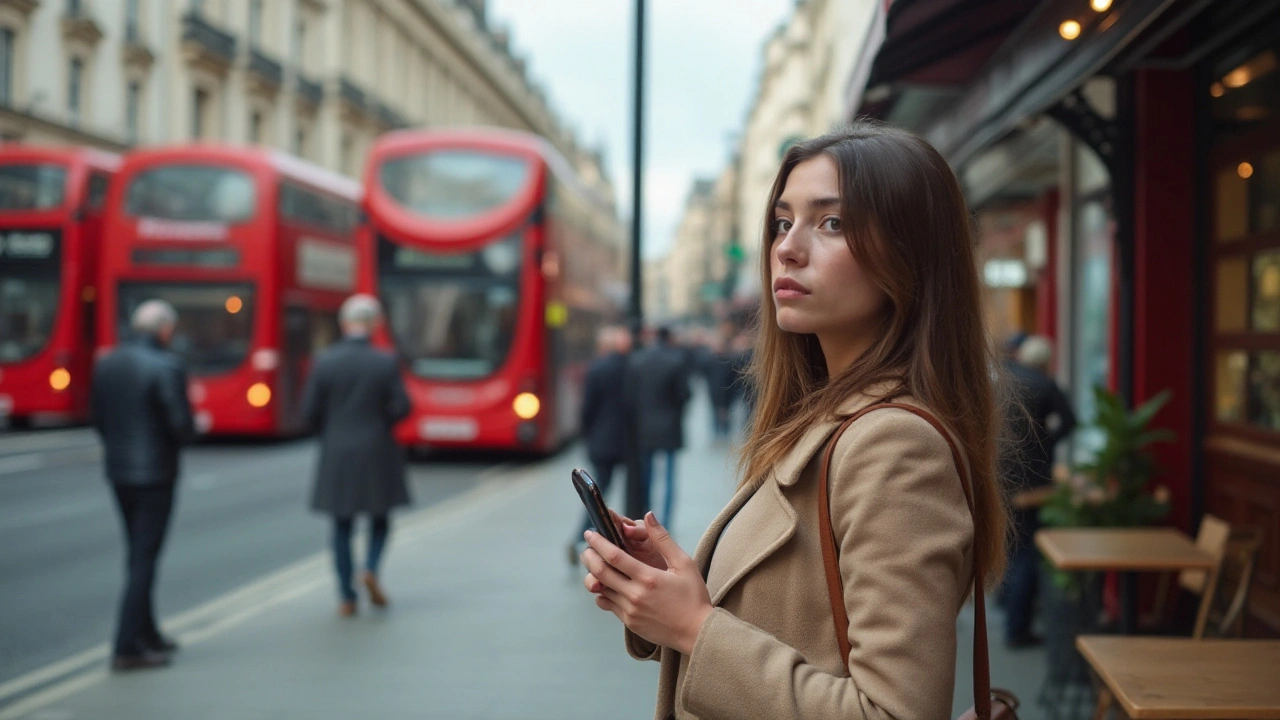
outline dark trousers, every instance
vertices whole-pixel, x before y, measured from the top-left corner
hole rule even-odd
[[[623,463],[622,459],[589,458],[593,472],[593,477],[603,496],[607,496],[616,467]],[[573,542],[581,542],[583,533],[589,529],[593,529],[590,518],[584,511],[584,519]]]
[[[668,528],[673,510],[673,502],[675,490],[675,472],[677,449],[657,449],[642,454],[641,465],[642,480],[646,488],[646,499],[651,503],[653,471],[655,458],[659,456],[664,457],[664,476],[663,509],[657,520]]]
[[[156,623],[152,597],[158,558],[163,546],[173,506],[174,490],[173,485],[155,486],[135,486],[113,485],[114,492],[121,518],[127,547],[126,583],[120,606],[115,645],[116,655],[134,655],[140,653],[159,642],[160,634]]]
[[[356,595],[353,584],[353,564],[351,548],[351,541],[354,525],[354,518],[334,518],[333,547],[335,567],[338,576],[340,597],[345,601],[355,601]],[[370,517],[370,528],[365,567],[369,573],[376,575],[389,532],[389,517],[384,515]]]
[[[1038,592],[1039,568],[1039,553],[1034,544],[1034,535],[1039,526],[1038,509],[1016,510],[1013,519],[1015,523],[1014,546],[1011,553],[1005,580],[1004,594],[1006,619],[1006,640],[1012,640],[1030,633],[1034,616],[1035,603]]]

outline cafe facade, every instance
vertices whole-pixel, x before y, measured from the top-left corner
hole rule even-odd
[[[1263,541],[1250,598],[1248,634],[1280,635],[1280,3],[1275,0],[879,0],[877,26],[851,92],[850,117],[871,116],[913,129],[928,138],[958,171],[972,206],[987,297],[988,325],[997,336],[1018,331],[1048,335],[1057,344],[1056,374],[1083,420],[1092,419],[1092,386],[1103,385],[1135,404],[1168,389],[1173,396],[1154,424],[1174,431],[1177,438],[1154,451],[1174,504],[1169,522],[1194,535],[1203,514],[1263,529]],[[1071,452],[1084,456],[1098,440],[1088,428],[1077,434]]]

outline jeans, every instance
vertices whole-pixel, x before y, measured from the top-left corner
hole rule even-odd
[[[356,594],[353,585],[353,563],[351,549],[351,540],[354,524],[354,518],[334,518],[333,547],[335,567],[338,576],[340,597],[344,601],[355,602]],[[376,575],[389,532],[389,519],[387,515],[370,516],[370,529],[366,560],[366,570],[370,573]]]
[[[641,469],[643,484],[650,490],[647,497],[652,498],[652,485],[654,461],[656,456],[664,456],[665,478],[663,498],[663,511],[658,517],[658,521],[669,528],[673,507],[676,457],[677,450],[671,449],[661,449],[644,453],[641,460]]]
[[[158,559],[164,543],[173,507],[174,489],[173,485],[153,486],[135,486],[113,485],[127,546],[127,580],[120,606],[114,649],[115,655],[137,655],[160,641],[160,632],[156,623],[152,597]]]
[[[1004,587],[1006,631],[1006,642],[1030,634],[1033,620],[1035,603],[1038,592],[1038,576],[1039,554],[1033,540],[1038,524],[1038,509],[1016,511],[1014,515],[1015,537]]]

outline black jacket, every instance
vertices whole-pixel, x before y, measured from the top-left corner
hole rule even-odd
[[[393,426],[409,414],[411,409],[398,364],[392,355],[374,348],[365,339],[347,338],[321,353],[308,379],[303,406],[304,418],[320,437],[320,459],[311,501],[313,509],[346,519],[357,514],[381,515],[394,507],[410,502],[405,480],[404,450],[395,443]]]
[[[587,372],[580,421],[587,454],[593,461],[608,462],[623,461],[629,437],[630,419],[624,391],[627,369],[627,356],[620,353],[612,353],[594,360]]]
[[[180,358],[150,338],[128,341],[95,363],[91,386],[91,412],[93,424],[104,444],[106,476],[112,483],[134,486],[171,485],[176,481],[179,471],[179,449],[195,437],[194,421],[187,396],[187,378]]]
[[[639,449],[643,452],[658,450],[674,450],[683,448],[683,421],[685,407],[691,396],[686,353],[677,347],[658,344],[633,353],[629,359],[627,390],[628,403],[635,413]]]
[[[1010,361],[1006,366],[1013,382],[1015,395],[1022,407],[1015,408],[1009,440],[1011,444],[1007,458],[1010,468],[1009,477],[1017,491],[1047,485],[1051,482],[1053,450],[1057,443],[1069,436],[1076,424],[1076,419],[1067,399],[1053,379],[1038,371]],[[1058,420],[1050,430],[1049,419],[1055,416]]]

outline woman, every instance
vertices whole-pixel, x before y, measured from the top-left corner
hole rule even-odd
[[[986,578],[1000,578],[1006,515],[995,480],[996,404],[992,380],[995,363],[983,333],[967,209],[955,176],[937,151],[913,134],[862,122],[849,129],[796,145],[786,154],[772,189],[762,253],[762,276],[773,302],[764,302],[751,375],[760,398],[742,462],[743,480],[736,495],[713,523],[690,559],[649,513],[641,523],[622,518],[630,555],[588,531],[585,586],[627,626],[627,648],[634,657],[662,661],[656,718],[946,718],[951,712],[955,670],[956,616],[972,588],[974,546],[988,559]],[[949,429],[973,478],[975,511],[971,516],[947,439],[927,421],[904,409],[878,409],[854,422],[837,440],[829,472],[830,521],[836,540],[851,651],[841,658],[823,569],[817,495],[821,451],[842,419],[887,398],[925,408]]]

